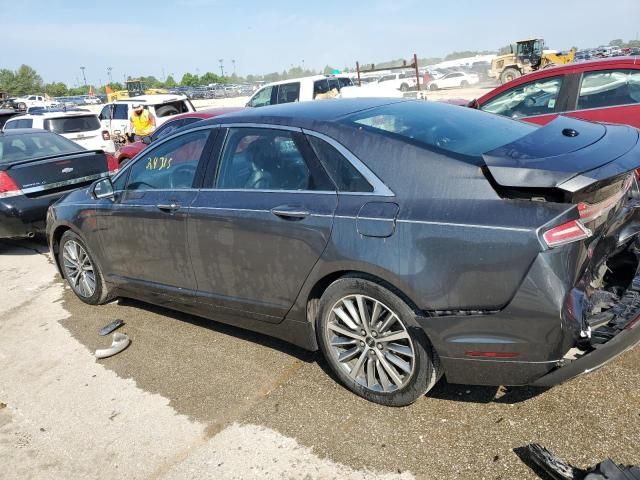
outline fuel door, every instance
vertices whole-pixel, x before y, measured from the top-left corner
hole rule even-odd
[[[396,203],[388,202],[368,202],[361,207],[357,217],[357,230],[360,235],[370,237],[377,237],[382,238],[389,237],[394,234],[399,207]]]

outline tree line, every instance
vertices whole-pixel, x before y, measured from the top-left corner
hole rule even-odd
[[[211,72],[207,72],[201,75],[188,72],[183,74],[179,82],[170,74],[163,80],[151,75],[138,77],[144,84],[146,88],[165,88],[206,86],[211,84],[246,83],[252,84],[259,81],[270,82],[319,74],[330,74],[336,71],[351,72],[354,68],[345,67],[339,70],[327,64],[322,70],[309,69],[299,66],[293,66],[280,72],[276,71],[261,75],[250,74],[245,77],[238,76],[234,74],[222,76]],[[4,92],[12,96],[43,93],[55,97],[62,96],[87,95],[89,91],[89,85],[72,87],[62,82],[45,83],[40,75],[31,67],[27,65],[21,65],[16,71],[4,68],[0,68],[0,93]],[[443,57],[425,57],[417,59],[419,66],[433,65],[444,61],[481,55],[495,53],[491,51],[476,51],[470,50],[453,52]],[[624,48],[640,47],[640,40],[631,40],[615,39],[610,41],[609,45]],[[95,86],[95,93],[105,93],[105,87],[110,87],[113,91],[122,90],[126,87],[120,82],[112,82],[106,85]],[[405,59],[397,59],[389,61],[376,63],[376,68],[383,68],[401,65]],[[510,46],[505,46],[498,50],[498,54],[510,53]],[[367,67],[361,63],[363,69]],[[407,64],[412,62],[408,59]]]

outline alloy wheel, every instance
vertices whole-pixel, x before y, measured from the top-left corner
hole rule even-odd
[[[366,388],[378,392],[392,392],[402,388],[409,382],[415,369],[415,353],[412,340],[403,322],[394,311],[380,301],[364,295],[350,295],[342,298],[334,305],[329,314],[330,318],[326,324],[329,349],[336,363],[356,382]]]
[[[63,251],[63,266],[65,271],[65,275],[70,285],[77,294],[83,297],[88,298],[94,294],[96,289],[96,277],[93,265],[84,247],[74,240],[69,240],[64,244]]]

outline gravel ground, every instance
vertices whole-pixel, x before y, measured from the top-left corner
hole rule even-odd
[[[95,334],[102,325],[117,318],[127,321],[124,329],[134,341],[125,353],[104,362],[105,366],[124,378],[132,378],[141,389],[166,397],[177,412],[207,425],[207,433],[212,436],[234,422],[266,426],[296,440],[320,456],[357,469],[372,468],[381,471],[411,472],[420,478],[503,479],[537,478],[512,450],[535,441],[541,443],[575,464],[584,466],[596,463],[609,456],[620,462],[640,464],[640,414],[636,408],[640,403],[640,349],[631,351],[595,373],[549,390],[522,388],[513,389],[451,385],[442,381],[424,398],[409,407],[396,409],[377,406],[355,396],[336,383],[320,357],[260,335],[133,301],[116,302],[100,308],[85,306],[67,289],[64,295],[64,307],[71,315],[61,323],[91,351],[107,341]]]

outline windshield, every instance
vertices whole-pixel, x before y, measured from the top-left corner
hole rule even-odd
[[[99,121],[96,115],[88,115],[84,116],[72,116],[46,119],[43,126],[46,129],[56,133],[73,133],[98,130],[101,126]]]
[[[343,120],[361,128],[390,135],[424,147],[432,147],[449,152],[477,157],[502,145],[507,144],[530,133],[539,127],[471,109],[437,102],[407,101],[371,109],[348,116]]]
[[[32,133],[21,135],[12,135],[0,136],[0,163],[19,161],[56,155],[60,154],[80,152],[84,150],[82,147],[67,139],[51,133],[41,132],[43,133]]]

